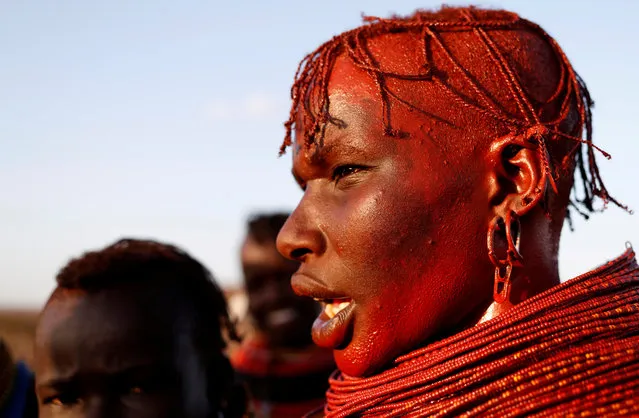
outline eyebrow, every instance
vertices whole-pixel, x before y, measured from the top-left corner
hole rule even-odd
[[[310,158],[312,165],[320,166],[325,165],[330,156],[338,152],[345,152],[347,151],[361,156],[365,154],[363,152],[360,148],[341,142],[337,142],[344,137],[341,136],[336,138],[334,143],[323,145],[317,149]],[[296,171],[294,166],[291,172],[298,185],[302,186],[304,182],[301,177]]]
[[[158,376],[171,373],[164,365],[138,364],[122,368],[122,369],[104,373],[99,373],[115,378],[126,378],[142,374],[143,375],[153,375]],[[37,385],[38,388],[51,388],[49,387],[59,388],[76,384],[78,378],[79,378],[84,374],[78,373],[71,373],[47,379]],[[84,375],[87,376],[92,375],[92,373]]]
[[[332,143],[330,144],[318,146],[311,156],[311,162],[317,165],[324,164],[328,158],[334,151],[336,148],[340,148],[341,144],[337,143]]]
[[[75,375],[70,375],[67,377],[55,378],[46,380],[37,384],[37,389],[51,388],[55,388],[60,389],[58,388],[66,387],[72,385]]]

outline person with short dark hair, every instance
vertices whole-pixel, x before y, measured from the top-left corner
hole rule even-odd
[[[305,57],[299,66],[292,89],[292,106],[281,151],[292,148],[293,173],[304,194],[277,238],[280,253],[302,264],[291,280],[296,293],[321,300],[325,308],[312,328],[315,343],[333,349],[340,372],[331,379],[324,416],[390,417],[459,416],[523,417],[540,416],[639,416],[639,267],[631,246],[615,260],[573,279],[560,282],[558,264],[560,235],[569,210],[588,215],[608,205],[624,206],[605,187],[596,156],[601,152],[592,138],[592,101],[585,85],[556,41],[538,25],[508,11],[465,7],[445,7],[404,16],[366,18],[363,25],[335,36]]]
[[[225,355],[226,335],[234,337],[234,328],[228,316],[225,298],[206,267],[176,247],[149,240],[123,239],[101,250],[89,252],[67,264],[57,275],[57,285],[45,306],[37,325],[35,344],[36,387],[41,417],[136,417],[233,418],[243,416],[246,404],[242,389],[234,383],[234,371]]]
[[[252,402],[256,416],[277,418],[300,417],[310,409],[322,404],[328,385],[328,377],[335,369],[332,351],[314,346],[310,331],[320,306],[312,300],[295,295],[290,285],[291,275],[297,270],[299,263],[284,258],[277,251],[275,244],[277,235],[289,215],[285,213],[265,213],[253,216],[249,221],[246,236],[241,248],[241,259],[248,304],[249,318],[252,324],[251,329],[239,348],[233,352],[231,359],[236,372],[247,383],[252,395]]]

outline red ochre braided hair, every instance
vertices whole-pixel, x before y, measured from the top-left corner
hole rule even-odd
[[[292,133],[296,130],[303,139],[297,139],[300,146],[322,145],[327,124],[341,126],[342,122],[330,115],[328,86],[334,64],[339,56],[345,55],[360,69],[366,72],[375,81],[382,104],[384,133],[391,137],[405,137],[404,133],[394,127],[392,113],[393,106],[415,106],[399,96],[397,85],[401,83],[431,83],[458,108],[442,111],[471,112],[485,120],[492,119],[493,124],[536,145],[541,157],[550,188],[557,194],[564,189],[569,204],[587,219],[589,213],[600,211],[592,205],[596,198],[602,199],[604,209],[610,202],[622,208],[627,209],[610,195],[602,180],[595,156],[595,149],[606,157],[611,157],[592,143],[592,101],[587,88],[556,41],[537,25],[508,11],[445,7],[436,12],[418,11],[411,16],[390,18],[364,17],[364,25],[336,36],[305,57],[299,64],[291,91],[293,103],[286,126],[286,135],[280,150],[280,156],[293,141]],[[423,66],[414,73],[403,73],[390,69],[377,58],[369,41],[381,35],[411,34],[420,44]],[[550,95],[539,100],[539,77],[557,81]],[[569,182],[567,187],[556,186],[559,179]],[[580,181],[573,181],[576,172]],[[523,59],[514,56],[523,53]]]

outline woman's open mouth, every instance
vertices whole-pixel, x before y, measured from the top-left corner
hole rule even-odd
[[[348,298],[332,299],[322,299],[314,298],[314,300],[322,304],[324,312],[329,319],[334,318],[338,313],[344,309],[349,306],[352,301]]]
[[[351,338],[353,317],[355,305],[351,298],[321,299],[313,298],[322,304],[324,308],[319,316],[313,324],[312,335],[314,341],[318,346],[335,349],[345,346]]]
[[[315,321],[312,328],[312,338],[316,345],[327,348],[338,349],[345,347],[350,341],[352,337],[355,310],[357,304],[352,298],[344,296],[344,294],[334,290],[329,290],[323,282],[311,275],[299,271],[291,277],[291,284],[296,294],[303,296],[310,297],[321,304],[323,309]]]

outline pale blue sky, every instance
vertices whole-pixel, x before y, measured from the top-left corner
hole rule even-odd
[[[246,216],[256,209],[293,208],[301,194],[289,174],[290,158],[276,158],[288,109],[288,91],[296,65],[305,54],[336,33],[359,25],[361,13],[384,16],[437,6],[439,2],[407,0],[238,1],[98,0],[25,1],[0,1],[0,262],[0,307],[41,306],[52,287],[55,273],[69,258],[91,248],[100,247],[124,235],[150,237],[177,243],[207,264],[222,283],[235,284],[239,276],[237,251]],[[595,141],[614,156],[612,161],[600,160],[603,174],[615,196],[639,210],[639,169],[634,165],[639,155],[639,86],[635,79],[639,62],[639,28],[636,24],[639,1],[474,1],[477,5],[507,7],[538,23],[555,36],[589,86],[595,100]],[[639,219],[614,208],[586,223],[578,219],[576,233],[564,233],[559,264],[564,279],[585,271],[621,253],[627,240],[639,247]]]

